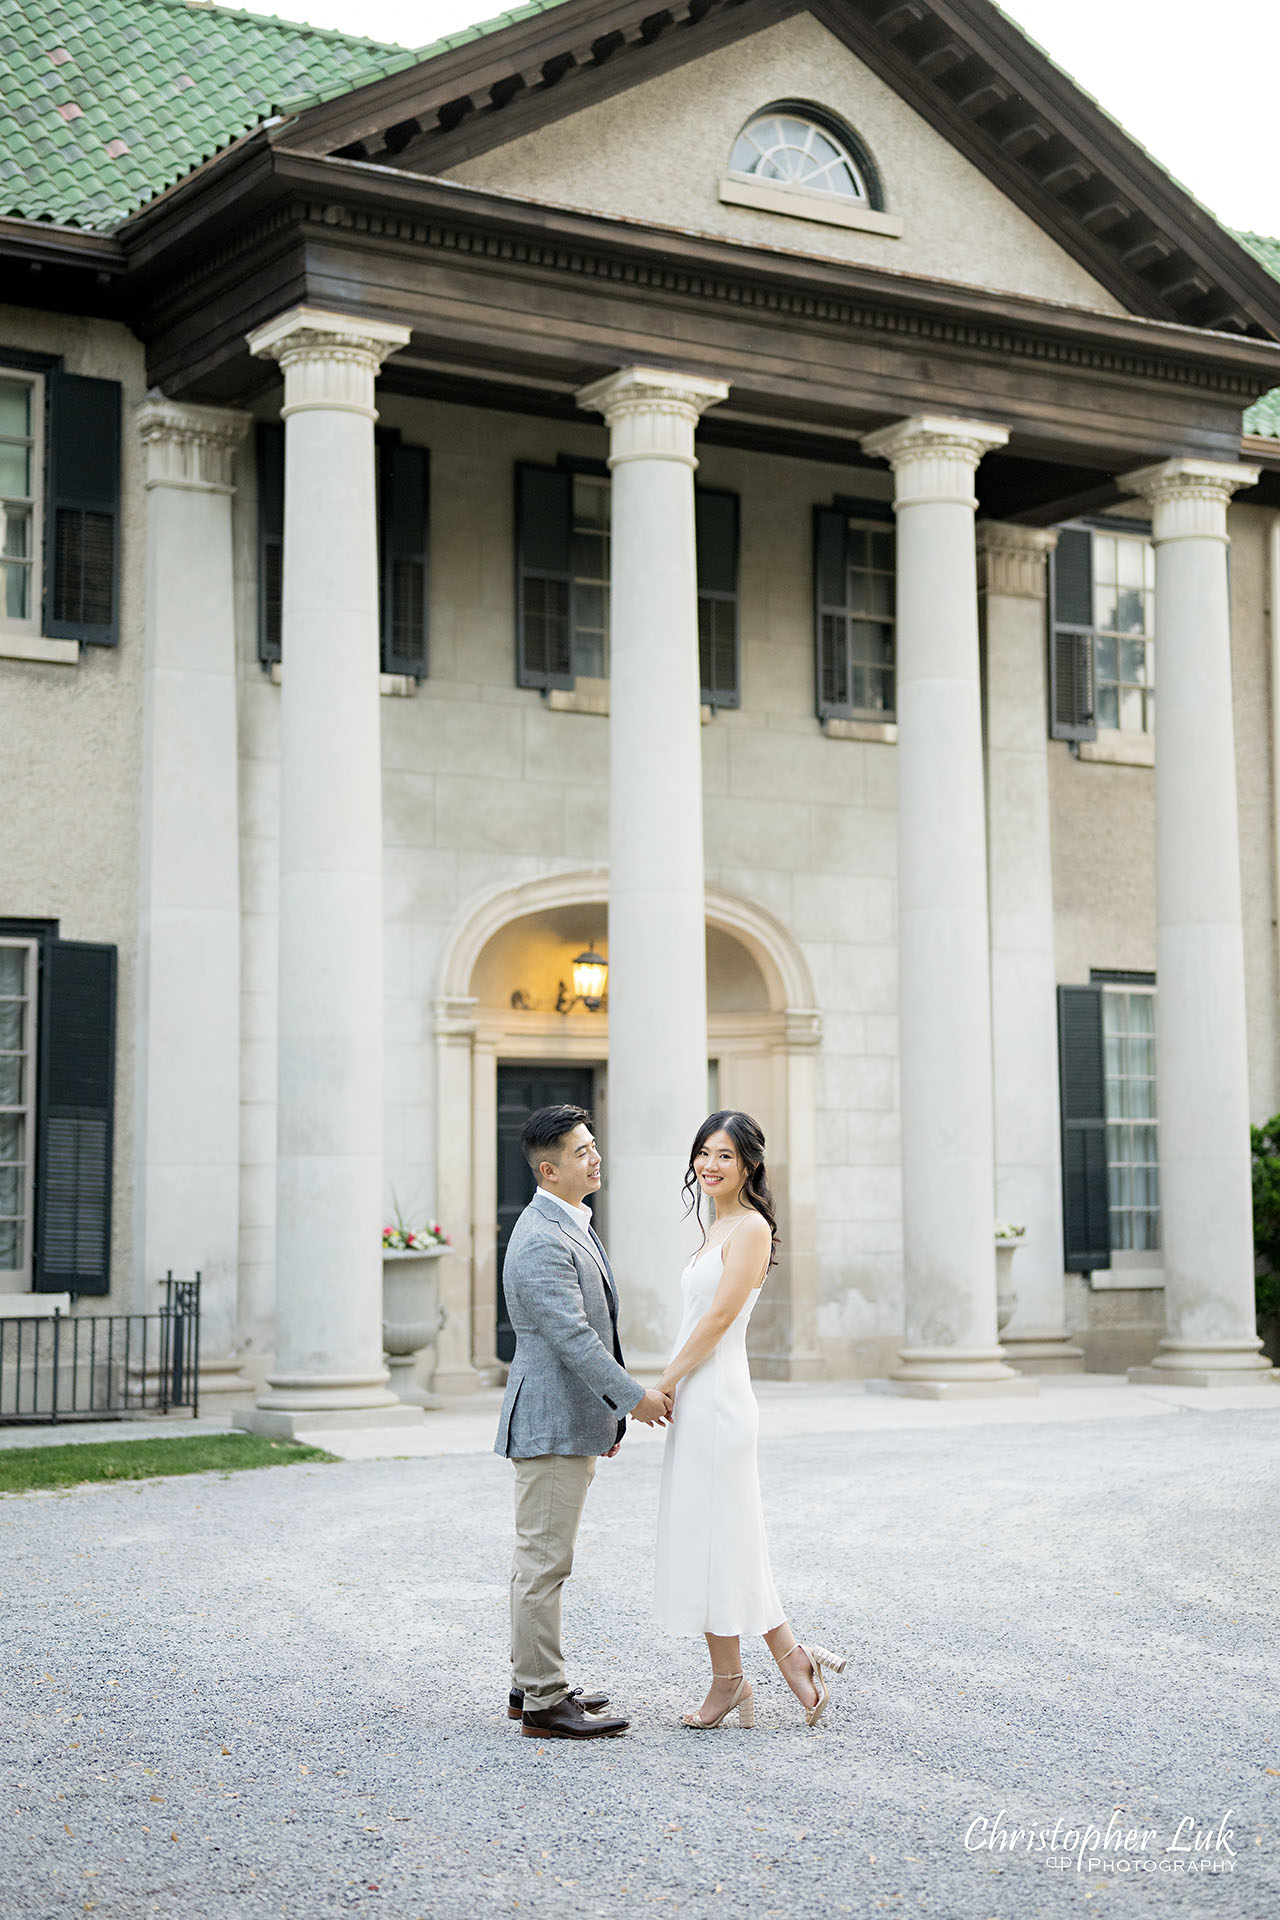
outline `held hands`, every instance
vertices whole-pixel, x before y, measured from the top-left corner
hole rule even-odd
[[[647,1390],[641,1399],[631,1411],[631,1417],[649,1426],[665,1426],[670,1419],[674,1395],[664,1390],[652,1388]]]

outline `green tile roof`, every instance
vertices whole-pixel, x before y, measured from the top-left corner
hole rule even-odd
[[[539,0],[417,50],[217,6],[201,0],[0,0],[0,214],[105,231],[276,111],[339,95],[560,2]]]
[[[1249,435],[1280,439],[1280,387],[1267,392],[1244,413],[1243,431]],[[1273,277],[1280,281],[1280,239],[1248,232],[1238,232],[1234,235]]]

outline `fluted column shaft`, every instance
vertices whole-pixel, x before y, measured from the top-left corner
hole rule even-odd
[[[700,696],[693,475],[695,427],[702,411],[728,395],[723,382],[633,367],[580,391],[578,405],[603,414],[610,429],[612,487],[610,632],[609,1155],[607,1170],[611,1248],[630,1340],[638,1350],[665,1353],[679,1318],[678,1276],[687,1257],[679,1197],[693,1131],[707,1112],[707,1046]]]
[[[1263,1383],[1270,1375],[1256,1332],[1241,881],[1232,704],[1226,512],[1232,492],[1257,480],[1257,468],[1175,458],[1125,476],[1119,484],[1150,504],[1156,553],[1158,721],[1156,766],[1157,960],[1157,1100],[1166,1330],[1150,1369],[1130,1369],[1131,1379],[1205,1385]]]
[[[147,465],[147,626],[143,697],[135,1215],[136,1305],[149,1313],[160,1304],[156,1284],[170,1268],[179,1276],[202,1273],[202,1394],[217,1385],[244,1386],[236,1376],[239,1143],[239,900],[235,622],[231,516],[233,456],[249,425],[245,414],[148,398],[136,412]]]
[[[255,1423],[275,1431],[393,1405],[382,1360],[381,1271],[383,1010],[379,671],[374,458],[375,378],[383,358],[410,338],[406,328],[299,307],[248,337],[253,353],[277,360],[284,372],[286,449],[282,662],[278,1035],[277,1270],[275,1360]]]
[[[1003,1361],[996,1339],[991,1031],[985,809],[978,645],[974,474],[984,453],[1005,443],[1005,430],[978,422],[918,416],[863,437],[863,447],[894,467],[897,526],[897,637],[899,980],[906,1343],[889,1382],[896,1390],[943,1396],[958,1391],[994,1392],[1027,1387]]]

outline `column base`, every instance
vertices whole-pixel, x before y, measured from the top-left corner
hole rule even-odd
[[[1130,1384],[1142,1385],[1205,1388],[1221,1388],[1254,1387],[1273,1388],[1280,1385],[1280,1370],[1265,1366],[1256,1370],[1243,1370],[1216,1368],[1167,1368],[1154,1364],[1126,1369]]]
[[[1133,1384],[1176,1385],[1203,1387],[1228,1387],[1271,1384],[1276,1375],[1258,1337],[1217,1341],[1166,1336],[1160,1342],[1149,1365],[1128,1368],[1128,1377]]]
[[[954,1400],[988,1398],[1034,1397],[1040,1394],[1040,1379],[1010,1372],[1007,1377],[995,1378],[941,1380],[894,1375],[881,1379],[867,1379],[864,1391],[935,1400]]]
[[[1032,1328],[1021,1334],[1001,1334],[1001,1345],[1006,1358],[1020,1373],[1027,1374],[1077,1373],[1086,1371],[1086,1358],[1083,1348],[1073,1345],[1066,1331],[1042,1330]]]
[[[232,1411],[232,1427],[267,1437],[322,1442],[323,1433],[330,1432],[415,1428],[423,1424],[423,1410],[419,1407],[396,1404],[374,1408],[314,1409],[265,1407],[260,1404],[254,1407]]]

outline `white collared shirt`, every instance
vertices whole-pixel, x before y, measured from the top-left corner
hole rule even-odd
[[[540,1191],[573,1216],[583,1230],[590,1234],[593,1227],[593,1217],[590,1209],[583,1205],[569,1202],[546,1187],[539,1187]]]

